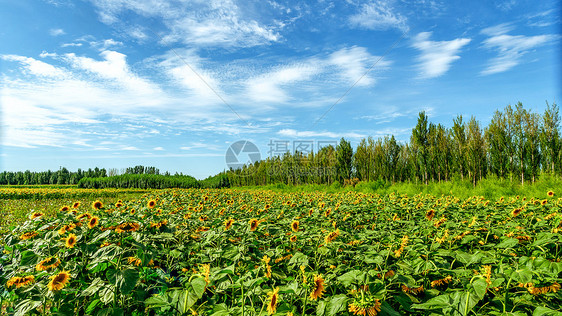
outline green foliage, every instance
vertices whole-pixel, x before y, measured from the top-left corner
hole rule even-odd
[[[33,212],[4,238],[0,275],[2,311],[10,315],[46,314],[61,315],[272,315],[359,315],[363,314],[392,315],[559,315],[562,304],[561,222],[562,199],[543,192],[539,200],[512,196],[491,200],[476,196],[461,198],[453,195],[363,193],[336,186],[337,192],[275,192],[266,190],[192,189],[154,190],[149,194],[96,207],[85,204],[47,216]],[[70,274],[54,288],[52,282],[65,270]],[[69,246],[68,239],[74,235],[76,242]]]
[[[198,180],[190,176],[182,176],[178,175],[170,176],[151,174],[125,174],[116,176],[99,178],[82,178],[78,184],[78,188],[131,188],[150,189],[179,188],[197,188],[201,186]]]

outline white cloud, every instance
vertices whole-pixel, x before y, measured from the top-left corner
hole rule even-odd
[[[350,48],[343,48],[335,52],[330,55],[327,62],[332,65],[334,65],[339,68],[343,80],[350,84],[354,84],[357,80],[362,79],[356,84],[359,86],[367,86],[371,85],[375,82],[374,78],[368,75],[364,76],[369,68],[376,62],[378,61],[377,66],[376,64],[377,69],[384,68],[390,65],[390,62],[378,56],[374,56],[369,53],[366,48],[354,46]]]
[[[245,15],[233,1],[176,1],[168,0],[164,1],[148,0],[92,0],[94,4],[99,10],[100,19],[105,23],[111,24],[119,22],[119,14],[124,11],[131,11],[143,16],[160,18],[168,29],[168,34],[163,34],[164,43],[184,42],[182,43],[212,46],[232,46],[247,47],[266,44],[278,41],[280,36],[272,26],[264,25]]]
[[[52,36],[58,36],[66,34],[64,30],[59,28],[60,29],[51,29],[49,30],[49,34]]]
[[[152,99],[162,94],[161,89],[155,84],[133,73],[130,69],[126,61],[126,55],[115,51],[102,51],[100,55],[105,59],[100,61],[87,57],[76,56],[75,54],[71,53],[64,55],[64,59],[71,65],[76,68],[87,71],[102,78],[111,80],[128,90],[137,94],[149,98],[140,104],[151,105]]]
[[[299,100],[297,106],[319,106],[334,102],[334,96],[326,97],[326,91],[330,91],[334,86],[351,86],[360,79],[356,86],[371,86],[376,82],[372,73],[367,74],[367,70],[381,57],[372,55],[363,47],[354,46],[349,48],[342,48],[326,56],[315,56],[282,66],[276,67],[268,71],[250,78],[246,82],[246,96],[254,101],[270,104],[286,104],[294,100],[297,93],[305,93],[309,97]],[[382,58],[375,69],[386,68],[392,63]],[[313,102],[311,96],[315,96]]]
[[[408,31],[407,19],[398,13],[395,12],[388,1],[375,0],[362,5],[359,12],[348,19],[351,26],[371,30],[377,30],[398,29],[404,31]]]
[[[158,151],[162,151],[165,149],[162,147],[154,147],[153,150]]]
[[[483,75],[488,75],[506,71],[514,67],[522,62],[522,57],[533,49],[547,43],[552,42],[560,38],[560,36],[552,34],[530,36],[518,35],[512,35],[506,34],[514,29],[506,23],[483,29],[481,33],[490,36],[483,41],[483,47],[496,51],[498,55],[488,61],[488,66],[480,73]]]
[[[66,72],[49,64],[32,58],[22,56],[14,55],[1,55],[0,58],[8,61],[12,61],[19,62],[24,67],[25,71],[33,75],[45,77],[64,77]]]
[[[62,47],[79,47],[83,45],[83,43],[65,43],[60,46]]]
[[[415,37],[412,46],[420,51],[421,53],[418,58],[419,63],[420,77],[425,78],[432,78],[440,76],[446,73],[450,69],[452,62],[461,58],[456,54],[460,53],[461,49],[471,41],[471,39],[465,38],[459,38],[448,41],[430,41],[431,32],[422,32]]]
[[[272,71],[253,78],[247,81],[247,95],[253,100],[259,102],[284,103],[291,100],[287,88],[301,82],[311,80],[315,75],[319,73],[320,69],[312,63],[308,62],[296,64],[280,67]]]
[[[278,135],[286,137],[301,138],[322,137],[338,139],[343,137],[346,138],[365,138],[366,135],[352,132],[340,133],[331,132],[323,131],[325,132],[317,131],[298,131],[294,129],[283,129],[277,132]]]

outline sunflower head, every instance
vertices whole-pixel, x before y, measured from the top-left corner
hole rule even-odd
[[[35,278],[32,274],[27,276],[21,277],[13,277],[7,281],[6,285],[8,288],[14,286],[16,286],[16,288],[20,288],[21,287],[26,286],[35,282]]]
[[[75,202],[72,207],[72,208],[76,208],[75,209],[79,207],[80,206],[80,202]]]
[[[44,213],[40,212],[35,212],[33,213],[28,217],[33,220],[33,219],[38,218],[44,215]]]
[[[291,228],[294,232],[298,232],[299,228],[299,221],[296,221],[296,220],[291,223]]]
[[[269,301],[267,305],[267,310],[269,315],[273,314],[275,313],[277,308],[277,304],[279,300],[279,296],[278,291],[279,293],[279,287],[278,287],[274,289],[274,290],[267,293]]]
[[[435,210],[433,209],[431,209],[427,211],[425,216],[427,220],[431,221],[433,218],[435,214]]]
[[[315,300],[321,297],[322,296],[325,289],[324,286],[324,280],[321,275],[314,275],[314,288],[310,295],[310,300]]]
[[[547,193],[547,194],[548,197],[552,197],[556,194],[552,191],[550,189]]]
[[[51,279],[47,286],[50,291],[58,291],[64,288],[68,283],[71,277],[69,271],[63,271],[50,277]]]
[[[59,259],[55,257],[47,257],[47,258],[43,260],[36,265],[36,270],[39,271],[44,271],[49,269],[53,269],[57,267],[61,263]]]
[[[230,229],[232,225],[234,222],[235,221],[231,218],[230,218],[224,222],[225,227],[225,231],[226,230]]]
[[[519,215],[522,211],[522,209],[521,208],[517,208],[515,209],[511,212],[511,214],[514,218],[515,217]]]
[[[253,218],[249,220],[250,229],[251,231],[255,231],[258,226],[259,222],[257,219]]]
[[[71,233],[72,234],[69,234],[67,238],[64,239],[65,243],[65,246],[68,248],[73,248],[75,245],[77,241],[77,236],[75,234]]]
[[[150,200],[147,205],[149,209],[150,208],[154,208],[156,204],[156,201],[154,200]]]
[[[93,201],[92,208],[98,210],[96,209],[101,209],[103,206],[102,202],[98,200],[97,199],[94,203]]]
[[[88,222],[88,227],[91,229],[98,225],[99,221],[99,217],[95,216],[93,216]]]
[[[290,241],[292,242],[296,242],[297,240],[297,236],[293,235],[290,237]]]
[[[31,231],[33,232],[28,232],[21,235],[20,238],[20,239],[25,240],[30,239],[36,236],[37,236],[37,232]]]

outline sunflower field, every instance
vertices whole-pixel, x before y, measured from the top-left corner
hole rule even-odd
[[[111,315],[468,315],[562,315],[561,263],[562,200],[550,191],[539,199],[509,197],[491,201],[476,196],[466,199],[447,196],[317,192],[283,193],[263,190],[176,189],[153,191],[130,200],[103,198],[92,203],[70,203],[51,216],[31,209],[27,220],[4,236],[2,256],[0,260],[0,295],[2,314]]]

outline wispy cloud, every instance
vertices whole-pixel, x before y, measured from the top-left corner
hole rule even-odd
[[[291,64],[280,66],[246,80],[246,93],[248,97],[255,101],[273,104],[282,104],[292,101],[297,92],[305,92],[309,95],[314,95],[316,100],[321,102],[311,102],[306,98],[300,98],[298,106],[317,106],[335,102],[334,96],[328,96],[325,91],[330,91],[335,87],[350,86],[360,79],[356,86],[363,87],[372,86],[376,81],[374,74],[376,70],[366,75],[368,69],[378,60],[377,69],[386,69],[391,65],[391,61],[372,55],[363,47],[354,46],[341,48],[327,55],[321,55],[313,56]]]
[[[49,34],[52,36],[58,36],[66,34],[66,32],[62,29],[58,28],[56,29],[51,29],[49,30]]]
[[[423,32],[415,36],[412,46],[420,51],[421,53],[418,58],[419,63],[420,77],[423,78],[432,78],[440,76],[446,73],[450,68],[452,63],[456,60],[461,59],[458,55],[463,47],[469,43],[472,39],[464,38],[459,38],[448,41],[430,41],[431,32]]]
[[[488,66],[480,73],[483,75],[488,75],[506,71],[516,66],[522,62],[522,57],[534,48],[555,41],[561,37],[558,35],[550,34],[530,36],[520,35],[511,35],[506,34],[514,29],[510,24],[502,24],[482,29],[481,33],[490,36],[483,41],[483,47],[492,50],[496,51],[498,55],[488,61]]]
[[[359,12],[349,17],[349,22],[352,27],[354,27],[371,30],[377,30],[398,29],[402,31],[408,31],[407,19],[395,11],[391,5],[391,1],[374,0],[364,4],[360,7]]]
[[[338,133],[334,132],[322,131],[298,131],[294,129],[282,129],[276,133],[281,136],[295,138],[301,138],[322,137],[336,139],[338,139],[342,137],[347,138],[363,138],[367,135],[352,132]]]
[[[276,31],[275,26],[265,25],[245,15],[233,1],[174,1],[170,0],[160,1],[131,0],[124,1],[93,0],[94,5],[98,8],[100,17],[103,22],[110,24],[119,22],[119,14],[125,11],[131,11],[146,17],[156,17],[162,19],[168,30],[162,37],[165,43],[173,43],[180,42],[192,45],[248,47],[267,44],[279,40],[280,36]],[[133,37],[142,38],[141,33],[132,33]]]

